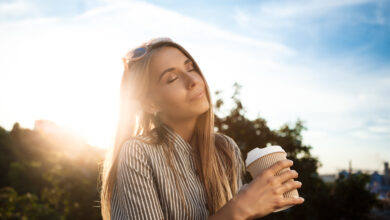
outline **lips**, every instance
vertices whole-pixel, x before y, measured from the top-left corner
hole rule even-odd
[[[201,91],[197,93],[189,99],[191,100],[191,101],[201,97],[204,93],[204,90],[201,90]]]

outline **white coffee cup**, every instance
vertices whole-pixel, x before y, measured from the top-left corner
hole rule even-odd
[[[255,148],[249,152],[248,152],[246,160],[246,167],[253,179],[266,169],[270,168],[272,165],[281,160],[285,160],[287,155],[287,154],[280,145],[275,145],[262,148]],[[284,198],[290,197],[294,197],[299,198],[299,195],[297,189],[293,189],[293,190],[283,193]],[[291,169],[288,167],[276,172],[276,177],[287,171]],[[273,212],[281,211],[289,208],[294,205],[289,205],[278,209]],[[288,181],[294,181],[292,178]]]

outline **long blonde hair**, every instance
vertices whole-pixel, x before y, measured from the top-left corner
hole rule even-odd
[[[198,117],[195,130],[195,134],[196,152],[194,160],[201,180],[206,191],[207,207],[210,215],[214,214],[216,211],[229,201],[238,190],[237,181],[239,177],[236,171],[237,163],[234,152],[227,146],[229,142],[223,135],[214,132],[214,114],[208,85],[198,65],[192,57],[183,47],[176,43],[164,41],[152,45],[149,52],[141,59],[134,62],[127,63],[124,58],[124,70],[121,81],[120,88],[120,99],[119,112],[114,143],[106,155],[100,175],[101,187],[100,193],[101,207],[101,212],[104,220],[109,220],[110,218],[112,191],[116,180],[118,163],[118,155],[124,142],[139,135],[150,134],[154,127],[158,132],[158,138],[157,142],[164,143],[164,151],[169,159],[173,144],[167,141],[164,137],[163,129],[159,129],[161,122],[158,118],[146,112],[142,108],[142,104],[147,97],[151,74],[149,68],[153,54],[163,47],[168,46],[177,48],[186,56],[193,61],[194,67],[202,77],[205,83],[207,98],[209,102],[210,106],[209,110]]]

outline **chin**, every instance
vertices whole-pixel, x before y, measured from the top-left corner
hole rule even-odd
[[[208,111],[210,107],[210,106],[207,101],[206,104],[201,104],[203,105],[199,106],[199,111],[198,115],[200,115]]]

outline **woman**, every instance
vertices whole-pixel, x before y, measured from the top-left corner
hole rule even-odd
[[[298,177],[295,171],[286,172],[276,178],[275,174],[279,170],[292,165],[288,159],[276,164],[243,188],[241,178],[245,170],[240,150],[234,140],[225,135],[214,132],[214,114],[208,86],[198,65],[189,53],[181,46],[169,38],[155,38],[130,51],[123,59],[125,68],[122,78],[120,93],[120,110],[114,146],[111,152],[107,157],[103,169],[101,199],[102,214],[104,219],[166,219],[250,219],[264,216],[285,205],[302,203],[297,199],[284,199],[282,193],[301,186],[295,181],[286,181]]]

